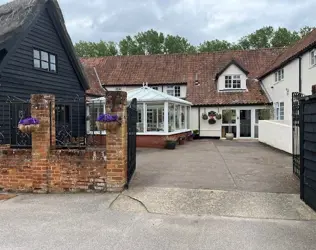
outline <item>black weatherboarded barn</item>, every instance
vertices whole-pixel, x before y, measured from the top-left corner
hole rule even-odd
[[[88,88],[88,84],[78,59],[76,55],[70,38],[67,32],[61,10],[56,0],[16,0],[0,6],[0,144],[18,144],[20,143],[15,135],[18,121],[22,118],[29,115],[29,106],[27,104],[31,94],[44,93],[56,95],[58,110],[62,113],[57,114],[56,118],[68,123],[68,129],[72,128],[72,133],[76,133],[78,136],[85,131],[85,92]],[[73,120],[77,124],[72,124]]]

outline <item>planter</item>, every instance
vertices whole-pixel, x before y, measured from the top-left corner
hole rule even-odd
[[[193,141],[193,135],[190,135],[186,138],[188,138],[188,141]]]
[[[37,131],[39,128],[40,127],[39,124],[35,124],[27,125],[20,124],[19,123],[18,128],[22,133],[31,133]]]
[[[226,140],[233,140],[234,138],[234,134],[232,133],[226,133],[225,138],[226,136]]]
[[[208,119],[208,115],[207,114],[203,114],[202,117],[203,120],[207,120]]]
[[[121,124],[115,121],[111,122],[101,122],[97,121],[96,123],[98,130],[104,130],[113,132],[114,131],[118,128],[119,128],[120,125]]]
[[[221,114],[216,114],[216,119],[219,120],[223,117],[222,116]]]
[[[176,143],[178,142],[174,141],[166,141],[166,143],[165,148],[171,150],[175,149],[176,147]]]
[[[211,117],[208,121],[209,124],[212,125],[216,123],[216,120],[212,118]]]
[[[182,137],[180,137],[179,140],[179,145],[184,145],[185,143],[185,139]]]

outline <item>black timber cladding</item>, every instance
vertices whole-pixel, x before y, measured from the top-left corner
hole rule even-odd
[[[309,98],[308,97],[301,100],[300,107],[300,149],[301,147],[300,162],[301,194],[301,198],[310,206],[316,211],[316,97],[314,96]]]
[[[66,50],[57,32],[56,27],[50,17],[47,9],[43,9],[38,18],[32,25],[30,30],[11,54],[7,53],[7,61],[1,72],[0,87],[0,103],[6,102],[6,96],[14,96],[24,100],[30,99],[31,94],[41,93],[54,94],[57,99],[69,100],[78,99],[82,100],[80,104],[80,112],[77,112],[73,118],[83,124],[81,127],[82,133],[85,129],[85,105],[84,101],[85,95],[85,90],[82,83],[81,83],[70,59],[69,54]],[[33,68],[33,48],[42,50],[56,55],[57,63],[57,73],[48,72]]]

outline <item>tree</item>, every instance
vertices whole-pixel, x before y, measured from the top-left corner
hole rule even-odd
[[[230,50],[232,45],[227,41],[223,40],[221,40],[215,39],[217,40],[205,41],[198,46],[198,51],[201,52],[212,52],[217,51]]]
[[[273,38],[271,39],[271,43],[270,47],[283,47],[288,46],[294,43],[300,39],[298,32],[294,31],[292,32],[286,29],[287,28],[281,28],[281,27],[277,29],[279,30],[274,31]]]
[[[94,42],[90,42],[80,41],[74,45],[74,47],[79,57],[93,57],[110,56],[114,56],[118,54],[118,51],[116,43],[112,42],[107,42],[101,41],[96,43]]]
[[[183,37],[170,35],[168,35],[165,37],[164,44],[164,53],[168,54],[177,53],[194,53],[196,52],[196,48],[188,42],[188,40]]]
[[[314,29],[316,28],[314,27],[304,26],[306,27],[301,28],[299,32],[301,38],[302,37],[303,37],[307,35]]]
[[[239,41],[239,45],[244,49],[252,49],[267,48],[271,47],[271,41],[273,37],[274,31],[274,30],[272,26],[266,26],[246,36],[242,37]]]
[[[125,36],[127,37],[123,39],[119,42],[119,46],[120,54],[123,55],[138,55],[145,54],[145,53],[135,40],[130,36]]]

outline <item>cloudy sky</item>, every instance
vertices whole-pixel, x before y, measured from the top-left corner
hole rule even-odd
[[[264,26],[269,25],[276,27],[282,26],[291,29],[298,29],[306,25],[311,26],[316,26],[316,0],[59,0],[66,22],[69,32],[74,42],[81,40],[90,41],[97,41],[101,39],[107,41],[118,41],[128,35],[133,35],[141,31],[145,31],[151,28],[162,32],[185,37],[193,44],[196,45],[205,40],[220,39],[228,40],[232,42],[237,40],[242,36]],[[7,2],[7,0],[0,0],[0,2]]]

